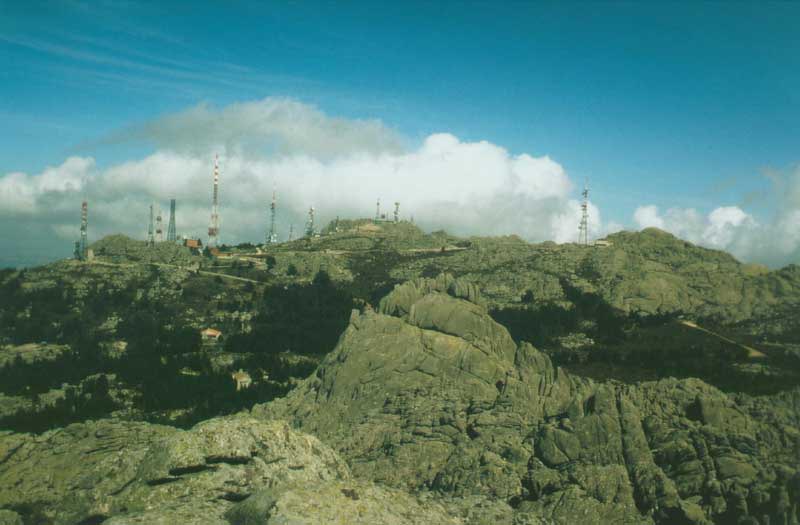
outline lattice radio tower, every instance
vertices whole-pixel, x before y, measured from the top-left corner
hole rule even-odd
[[[581,206],[581,220],[579,228],[579,237],[578,242],[581,244],[588,245],[588,199],[589,193],[588,184],[585,183],[582,193],[583,200]]]
[[[270,228],[268,233],[266,237],[266,244],[274,244],[278,242],[276,230],[276,192],[274,188],[273,190],[272,199],[270,207]]]
[[[312,205],[309,210],[308,215],[308,219],[306,223],[306,230],[305,232],[306,236],[310,238],[313,237],[315,232],[314,227],[315,209]]]
[[[83,200],[81,208],[81,220],[80,233],[79,256],[80,260],[86,260],[88,255],[88,204],[87,200]]]
[[[170,199],[170,215],[167,233],[167,241],[175,242],[177,240],[176,227],[176,199]]]
[[[163,228],[162,215],[160,205],[157,210],[156,217],[155,240],[157,242],[163,242],[164,238],[163,237]]]
[[[395,205],[393,216],[394,223],[399,223],[399,209],[400,203],[395,201],[394,205]]]
[[[148,236],[147,241],[150,246],[154,245],[155,241],[154,232],[155,232],[154,221],[154,207],[152,203],[150,206],[149,221],[148,232]]]
[[[219,231],[219,221],[218,198],[219,176],[218,155],[215,155],[213,178],[213,185],[212,208],[209,228],[208,229],[208,246],[210,247],[217,246]]]
[[[380,198],[378,198],[376,204],[376,208],[375,221],[379,221],[381,219],[380,210]]]

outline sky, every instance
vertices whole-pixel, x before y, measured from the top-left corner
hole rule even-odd
[[[655,226],[702,245],[729,251],[741,260],[777,267],[800,260],[800,2],[398,2],[391,6],[367,2],[246,2],[0,1],[0,222],[0,267],[31,265],[70,255],[79,228],[80,200],[89,199],[91,241],[114,231],[144,239],[151,202],[167,210],[170,197],[178,200],[178,233],[202,236],[209,219],[213,157],[220,154],[221,240],[230,243],[263,240],[271,191],[278,191],[279,233],[302,229],[308,207],[314,205],[320,219],[372,216],[377,197],[388,207],[399,200],[402,214],[429,230],[442,228],[460,235],[517,234],[531,241],[575,242],[580,218],[580,190],[589,181],[591,237]]]

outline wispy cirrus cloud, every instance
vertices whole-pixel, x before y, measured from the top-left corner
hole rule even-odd
[[[155,93],[166,84],[173,89],[195,94],[202,85],[249,91],[260,91],[266,85],[313,85],[311,81],[297,76],[264,73],[245,66],[217,61],[207,62],[190,59],[183,60],[161,57],[125,46],[121,46],[104,39],[59,33],[59,37],[51,39],[36,38],[20,35],[0,34],[0,42],[22,47],[60,60],[45,67],[51,71],[78,72],[81,83],[93,79],[106,83],[136,84],[140,87],[148,87]],[[73,65],[65,65],[62,59],[68,59]]]

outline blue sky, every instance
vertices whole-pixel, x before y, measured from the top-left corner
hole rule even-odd
[[[328,115],[350,119],[378,119],[414,145],[436,132],[447,132],[466,142],[485,140],[517,154],[547,155],[562,165],[574,182],[589,177],[594,201],[607,219],[627,226],[637,206],[690,207],[704,214],[719,206],[741,206],[757,217],[770,213],[773,203],[760,197],[769,184],[763,170],[790,171],[800,158],[800,3],[596,2],[399,2],[391,7],[375,3],[257,2],[18,2],[0,1],[0,175],[17,171],[34,174],[71,156],[93,157],[100,168],[150,154],[156,147],[145,140],[108,140],[120,131],[206,102],[214,107],[278,96],[312,105]]]

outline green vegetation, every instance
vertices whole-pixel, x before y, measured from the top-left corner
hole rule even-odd
[[[69,349],[54,358],[33,363],[14,361],[0,369],[1,394],[17,400],[30,413],[33,396],[72,387],[77,398],[94,387],[81,381],[98,374],[115,376],[109,387],[116,412],[180,425],[234,411],[286,393],[294,380],[310,375],[316,363],[333,348],[347,324],[352,309],[374,304],[406,279],[450,273],[480,288],[493,319],[505,326],[516,341],[529,341],[550,355],[556,364],[591,377],[631,382],[664,377],[700,377],[731,392],[770,393],[798,385],[800,354],[790,346],[800,340],[800,324],[795,313],[800,303],[800,269],[794,265],[772,273],[740,264],[727,254],[695,247],[657,230],[611,235],[608,248],[547,244],[531,245],[516,237],[458,239],[443,232],[425,234],[412,224],[341,220],[325,228],[326,236],[269,246],[266,253],[255,253],[255,246],[245,243],[228,249],[226,258],[197,257],[181,246],[163,243],[154,247],[116,235],[94,243],[95,264],[66,261],[24,271],[0,272],[0,344],[50,343]],[[741,348],[681,327],[678,319],[687,318],[741,343],[763,348],[768,358],[755,364],[742,357]],[[51,418],[52,424],[26,427],[44,428],[110,411],[111,403],[97,403]],[[252,389],[236,393],[229,372],[242,367],[255,379]],[[215,345],[200,344],[199,331],[209,326],[223,331],[223,342]],[[4,412],[0,423],[16,428],[22,420]],[[121,404],[119,390],[134,392],[131,403]],[[107,350],[124,343],[125,351]]]
[[[246,245],[229,248],[223,257],[183,257],[175,245],[143,255],[140,244],[117,237],[100,243],[94,263],[67,261],[23,271],[0,271],[0,421],[2,445],[13,451],[0,464],[11,488],[0,487],[0,520],[9,508],[31,523],[102,523],[110,517],[145,522],[204,522],[260,495],[259,505],[273,505],[277,493],[252,492],[266,485],[291,491],[284,473],[317,490],[316,465],[346,464],[361,485],[355,488],[345,468],[332,491],[344,503],[375,497],[362,483],[376,481],[395,490],[425,490],[427,501],[468,523],[688,523],[789,523],[800,511],[798,449],[800,393],[800,268],[792,266],[773,272],[740,264],[727,254],[697,248],[657,230],[615,234],[604,247],[527,243],[516,237],[456,239],[442,232],[425,235],[409,223],[396,224],[341,220],[329,235],[259,249]],[[241,369],[253,384],[237,392],[231,373]],[[322,439],[335,453],[305,434],[294,436],[285,421]],[[64,480],[36,475],[41,468],[66,472]],[[221,331],[221,340],[200,338],[206,327]]]

